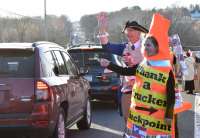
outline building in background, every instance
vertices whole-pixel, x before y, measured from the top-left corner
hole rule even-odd
[[[195,6],[191,8],[193,9],[190,11],[191,17],[193,20],[200,20],[200,6],[198,5]]]

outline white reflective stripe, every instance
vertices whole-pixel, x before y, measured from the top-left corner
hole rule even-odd
[[[149,62],[151,66],[164,67],[170,67],[171,65],[170,60],[155,60],[157,61],[150,60],[152,61],[147,61]]]

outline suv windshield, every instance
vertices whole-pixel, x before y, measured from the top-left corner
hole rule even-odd
[[[22,78],[26,78],[33,77],[34,75],[34,52],[29,50],[14,50],[8,49],[10,50],[0,50],[0,77],[7,77]]]
[[[92,66],[100,66],[100,64],[98,60],[101,58],[105,58],[109,60],[111,60],[111,55],[107,53],[106,53],[101,49],[97,49],[93,50],[72,50],[71,49],[70,54],[76,63],[79,67]]]

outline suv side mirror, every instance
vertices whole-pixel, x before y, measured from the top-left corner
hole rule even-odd
[[[59,70],[57,66],[56,65],[53,69],[54,72],[57,77],[59,74]]]

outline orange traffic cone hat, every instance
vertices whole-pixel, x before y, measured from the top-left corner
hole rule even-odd
[[[147,37],[150,36],[154,37],[157,40],[158,44],[158,54],[149,57],[145,52],[144,55],[147,60],[170,60],[170,52],[168,36],[168,32],[170,25],[170,21],[158,13],[155,13],[153,16],[153,18],[150,27],[149,34],[148,32]]]

